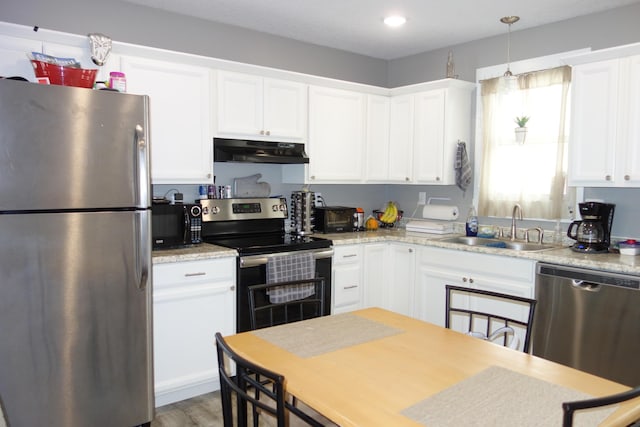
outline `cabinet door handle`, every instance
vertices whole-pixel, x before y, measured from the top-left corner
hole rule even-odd
[[[470,278],[469,279],[469,283],[474,283],[474,279]]]
[[[266,135],[270,135],[270,131],[267,130],[266,133]]]
[[[197,272],[195,273],[185,273],[185,277],[203,276],[207,275],[206,274],[206,272]]]
[[[347,286],[343,287],[344,290],[356,288],[359,286],[357,285],[350,285],[352,286]]]
[[[236,285],[232,285],[231,287],[230,285],[230,291],[234,291],[236,287],[234,286]]]
[[[605,178],[606,181],[611,181],[611,175],[606,175]]]
[[[625,175],[624,178],[625,181],[629,181],[630,179],[630,175]]]
[[[260,135],[264,135],[265,133],[264,129],[263,131],[262,129],[260,132]]]
[[[463,277],[462,280],[465,284],[466,283],[468,279],[465,277]]]
[[[357,254],[346,254],[348,255],[343,255],[343,258],[352,258],[357,256]]]
[[[409,253],[413,253],[413,249],[411,248],[409,249],[408,250]]]

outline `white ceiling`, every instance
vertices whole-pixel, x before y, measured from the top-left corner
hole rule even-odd
[[[498,20],[505,15],[518,15],[522,19],[511,27],[513,32],[524,29],[640,2],[639,0],[421,0],[180,0],[124,0],[132,3],[237,26],[315,44],[384,59],[392,59],[505,33],[509,28]],[[383,17],[392,13],[404,14],[408,19],[404,27],[392,29],[382,24]]]

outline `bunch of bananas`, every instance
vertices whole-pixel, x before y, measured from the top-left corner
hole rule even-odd
[[[398,209],[395,203],[390,200],[387,204],[383,214],[379,219],[382,223],[387,224],[393,224],[397,220],[398,216]]]

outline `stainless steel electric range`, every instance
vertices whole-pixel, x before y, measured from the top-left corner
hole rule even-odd
[[[245,198],[241,199],[209,199],[201,200],[202,210],[202,238],[204,242],[235,249],[240,254],[237,261],[236,314],[236,324],[237,332],[243,332],[250,329],[250,312],[248,296],[248,286],[266,283],[266,267],[269,257],[285,255],[301,251],[312,252],[315,260],[316,277],[323,277],[326,283],[325,298],[325,315],[330,314],[331,300],[331,263],[333,253],[331,240],[308,235],[301,236],[285,232],[285,221],[288,217],[288,206],[285,198]]]

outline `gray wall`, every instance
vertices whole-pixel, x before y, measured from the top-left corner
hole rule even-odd
[[[113,40],[190,53],[245,63],[264,66],[385,87],[387,83],[386,61],[275,36],[152,9],[115,0],[0,0],[0,20],[28,26],[38,26],[45,29],[80,34],[99,32],[109,35]]]
[[[594,50],[632,43],[640,42],[640,2],[629,6],[524,30],[517,31],[517,25],[526,22],[526,17],[522,16],[520,22],[512,26],[511,41],[511,60],[515,61],[589,47]],[[461,80],[476,81],[476,69],[493,65],[506,63],[507,35],[506,25],[504,35],[483,39],[390,61],[388,65],[389,86],[394,87],[445,78],[447,57],[450,49],[453,53],[456,72]]]
[[[114,0],[0,0],[0,20],[25,25],[78,34],[102,32],[119,41],[167,49],[385,87],[395,87],[443,78],[448,50],[453,51],[457,74],[462,80],[475,81],[476,68],[506,63],[506,34],[497,36],[390,61],[381,60],[224,25],[150,9]],[[588,47],[598,49],[640,41],[640,3],[629,6],[518,32],[517,25],[512,28],[512,61]],[[328,203],[361,206],[368,211],[381,206],[388,200],[396,200],[408,215],[415,209],[419,191],[425,191],[428,197],[450,197],[460,207],[464,217],[473,197],[470,192],[464,194],[454,186],[352,185],[322,185],[311,188],[323,193]],[[639,212],[640,189],[585,189],[585,197],[603,199],[617,204],[614,235],[640,237],[640,228],[636,222]],[[232,182],[233,177],[261,172],[272,185],[273,193],[287,195],[301,186],[281,184],[277,169],[257,166],[237,169],[217,165],[218,183]],[[181,186],[187,198],[197,196],[197,186]],[[507,220],[480,218],[481,222],[508,224]],[[159,186],[154,192],[162,194],[175,186]],[[553,224],[544,227],[552,230]]]

